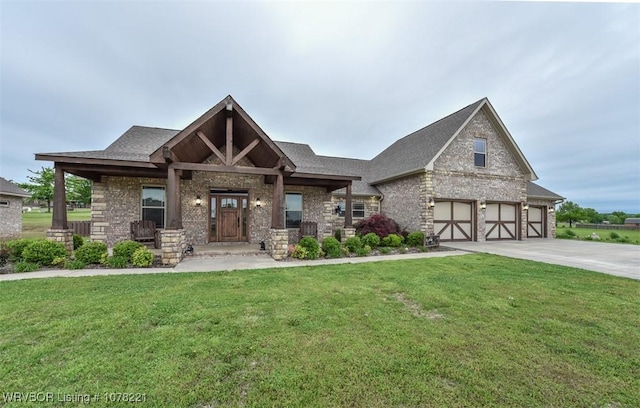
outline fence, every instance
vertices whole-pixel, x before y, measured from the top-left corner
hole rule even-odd
[[[608,230],[640,230],[640,226],[635,226],[615,224],[588,224],[576,223],[575,226],[577,228],[599,229]]]
[[[91,222],[92,221],[70,221],[69,223],[68,221],[68,226],[73,232],[75,234],[82,236],[90,236]]]

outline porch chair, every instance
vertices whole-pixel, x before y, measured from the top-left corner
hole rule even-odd
[[[154,248],[159,248],[158,235],[158,231],[156,230],[156,226],[155,221],[149,220],[132,221],[130,225],[131,240],[143,243],[144,245],[149,246],[153,245]]]

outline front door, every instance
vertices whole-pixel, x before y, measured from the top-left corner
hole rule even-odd
[[[219,237],[220,241],[240,241],[239,235],[241,218],[241,216],[239,209],[239,197],[226,197],[222,196],[219,198],[220,204],[220,224]]]
[[[247,241],[248,193],[240,191],[227,192],[222,194],[212,191],[210,198],[210,205],[211,211],[209,240],[212,242],[240,242]]]

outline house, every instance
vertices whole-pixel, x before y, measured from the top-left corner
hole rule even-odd
[[[272,141],[232,97],[228,96],[182,130],[133,126],[104,150],[37,154],[35,159],[55,162],[57,185],[63,186],[64,174],[70,173],[93,180],[91,239],[111,244],[129,237],[129,223],[142,219],[154,220],[159,230],[164,263],[179,263],[184,245],[214,242],[268,242],[270,252],[275,259],[285,258],[288,242],[297,242],[301,220],[317,223],[318,239],[329,236],[339,227],[347,237],[354,234],[353,222],[376,213],[385,213],[407,230],[440,235],[442,241],[452,240],[523,239],[555,236],[555,204],[564,198],[533,183],[537,176],[488,100],[484,98],[397,141],[371,160],[364,160],[317,155],[308,144]],[[68,237],[63,188],[59,187],[55,193],[52,238]]]
[[[1,177],[0,178],[0,240],[9,239],[20,238],[22,231],[22,205],[23,199],[31,195],[13,183]]]
[[[640,218],[626,218],[623,225],[631,227],[640,228]]]

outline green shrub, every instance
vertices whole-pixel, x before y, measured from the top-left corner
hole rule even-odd
[[[570,237],[575,237],[576,235],[576,234],[573,230],[569,229],[566,231],[565,231],[563,235],[566,235]]]
[[[7,263],[10,257],[10,251],[9,249],[3,241],[1,244],[0,242],[0,267],[5,266]]]
[[[334,238],[339,242],[343,241],[342,240],[342,230],[338,228],[334,233]]]
[[[382,243],[383,246],[394,247],[398,247],[402,244],[403,240],[404,239],[400,236],[396,234],[390,234],[383,238]]]
[[[315,238],[306,236],[301,239],[297,245],[306,249],[307,253],[307,259],[317,259],[319,255],[320,247],[318,242]]]
[[[109,256],[104,260],[103,264],[108,267],[110,268],[119,269],[124,268],[128,266],[128,261],[126,257],[122,256],[117,256],[113,255],[115,256]]]
[[[609,234],[609,237],[613,240],[619,239],[620,237],[620,236],[617,232],[613,231],[612,230]]]
[[[82,246],[84,243],[84,239],[82,236],[75,234],[73,236],[73,249],[75,250]]]
[[[346,239],[344,244],[347,249],[351,252],[356,252],[360,247],[361,249],[363,245],[362,241],[359,236],[355,236],[347,239]]]
[[[322,249],[329,258],[338,258],[342,256],[341,245],[339,241],[334,237],[326,237],[322,242]]]
[[[24,261],[18,261],[20,262],[16,262],[13,266],[13,270],[16,272],[32,272],[38,270],[40,267],[40,265],[36,263]]]
[[[308,256],[308,252],[306,248],[299,245],[296,245],[294,250],[291,254],[292,258],[302,259],[306,259]]]
[[[380,249],[380,253],[384,255],[390,254],[391,253],[391,249],[388,247],[381,247]]]
[[[372,249],[371,248],[369,245],[363,245],[363,246],[359,248],[355,251],[356,255],[360,257],[369,255]]]
[[[113,256],[124,257],[128,262],[132,262],[132,257],[134,252],[141,248],[146,248],[142,243],[135,241],[129,240],[125,240],[119,242],[114,245],[113,250]]]
[[[5,245],[9,250],[9,262],[19,262],[23,260],[22,254],[25,247],[34,241],[31,239],[18,239],[14,240],[6,241]]]
[[[132,255],[132,259],[131,261],[134,266],[141,267],[147,267],[152,265],[154,260],[154,254],[147,248],[143,246],[143,247],[136,250]]]
[[[409,233],[406,240],[407,245],[411,246],[412,247],[419,247],[424,245],[424,233],[422,232],[412,232],[414,233]]]
[[[363,245],[367,245],[372,248],[375,248],[379,246],[381,241],[379,236],[376,234],[372,232],[370,232],[363,236],[361,240]]]
[[[75,258],[87,264],[100,264],[103,256],[107,254],[107,246],[105,243],[98,241],[94,241],[85,244],[79,248],[74,253]]]
[[[34,240],[25,247],[22,253],[22,257],[25,262],[35,263],[48,266],[53,265],[56,258],[65,258],[67,254],[66,249],[63,243],[51,241],[44,239],[39,240]]]
[[[73,270],[83,269],[87,266],[86,265],[85,263],[77,259],[73,259],[75,260],[67,260],[64,265],[65,270],[66,269]]]

